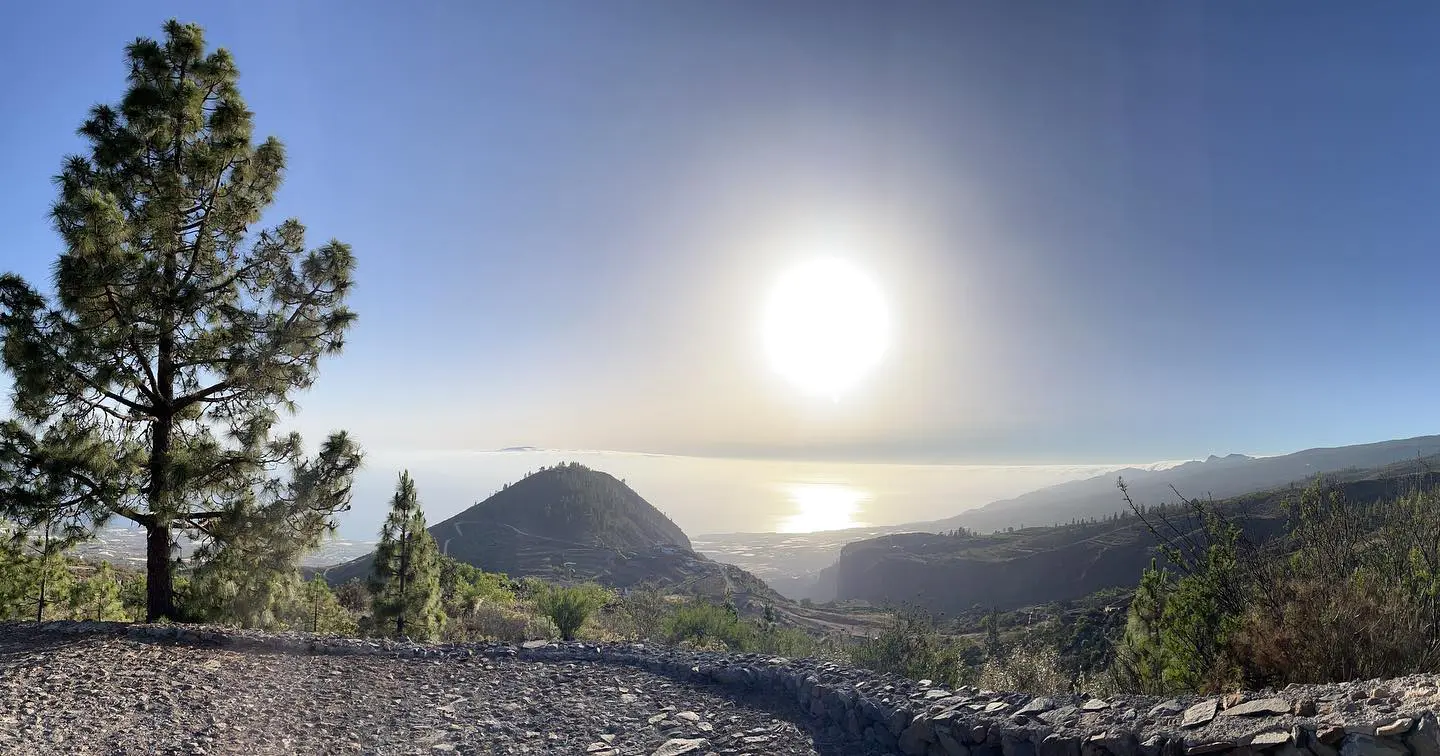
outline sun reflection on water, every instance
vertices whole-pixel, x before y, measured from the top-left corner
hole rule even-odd
[[[784,485],[783,489],[792,502],[796,511],[779,522],[778,527],[779,532],[800,533],[861,527],[866,524],[855,519],[863,503],[872,498],[868,492],[845,485],[828,483],[800,483]]]

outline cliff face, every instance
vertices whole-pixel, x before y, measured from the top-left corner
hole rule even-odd
[[[1153,553],[1153,543],[1140,532],[1120,532],[1105,538],[1084,539],[1029,554],[997,558],[951,537],[931,534],[902,534],[846,546],[835,570],[837,598],[859,599],[878,604],[914,603],[934,611],[955,612],[978,606],[1006,609],[1079,598],[1104,588],[1133,586]]]
[[[837,568],[837,598],[860,599],[876,604],[914,603],[934,611],[955,612],[980,606],[1008,609],[1080,598],[1106,588],[1133,587],[1155,551],[1149,539],[1137,537],[1110,544],[1079,542],[1041,553],[997,561],[960,552],[953,554],[916,552],[945,545],[937,543],[870,544],[843,552]],[[914,534],[925,540],[944,538],[927,534]]]

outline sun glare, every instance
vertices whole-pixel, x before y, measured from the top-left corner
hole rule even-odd
[[[854,520],[862,503],[870,499],[870,495],[861,490],[838,484],[817,484],[807,483],[787,485],[784,490],[795,506],[795,512],[781,521],[778,526],[779,532],[800,533],[860,527],[865,524]]]
[[[775,283],[766,306],[763,330],[766,351],[774,369],[802,391],[836,401],[879,364],[889,344],[889,315],[879,286],[859,268],[840,259],[811,260],[786,271]]]

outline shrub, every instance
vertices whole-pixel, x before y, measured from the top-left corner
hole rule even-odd
[[[517,643],[532,639],[553,636],[553,626],[548,618],[528,613],[515,607],[491,603],[487,603],[476,607],[460,620],[446,626],[446,641],[461,642],[488,640],[512,643]]]
[[[694,600],[676,608],[665,622],[665,639],[671,643],[688,643],[699,646],[712,642],[718,642],[730,650],[740,651],[749,648],[753,642],[754,628],[747,623],[742,622],[734,610],[726,607],[698,600]]]
[[[1271,579],[1257,588],[1257,598],[1244,617],[1233,648],[1249,679],[1262,684],[1380,678],[1440,670],[1440,501],[1440,490],[1414,490],[1401,496],[1365,503],[1350,501],[1339,491],[1314,485],[1292,508],[1286,555],[1276,557],[1269,566]]]
[[[1153,566],[1143,576],[1116,661],[1117,675],[1130,688],[1151,694],[1184,690],[1211,691],[1239,685],[1247,688],[1390,677],[1440,669],[1440,490],[1418,488],[1401,496],[1360,502],[1349,500],[1340,489],[1317,482],[1287,504],[1288,520],[1285,535],[1262,550],[1244,541],[1235,525],[1225,521],[1213,503],[1188,502],[1186,506],[1202,520],[1198,532],[1159,518],[1147,519],[1175,573]]]
[[[289,628],[325,635],[351,636],[358,632],[358,624],[354,615],[342,605],[323,578],[317,575],[302,585],[301,589],[288,605],[284,618]]]
[[[448,613],[453,617],[463,617],[472,612],[479,606],[486,603],[508,605],[514,601],[514,595],[509,588],[510,582],[504,574],[485,572],[473,566],[456,560],[448,556],[440,556],[440,582],[443,602]]]
[[[812,635],[799,628],[782,627],[774,624],[766,624],[759,627],[758,631],[754,634],[752,646],[744,650],[753,652],[793,658],[814,658],[822,655],[820,642]]]
[[[1004,656],[987,659],[979,674],[978,685],[983,688],[999,691],[1019,691],[1052,692],[1072,691],[1077,681],[1062,665],[1058,650],[1052,647],[1036,644],[1024,644],[1010,647]]]
[[[595,611],[613,598],[610,591],[592,582],[575,586],[565,587],[540,584],[536,587],[534,599],[537,610],[554,624],[562,639],[567,641],[574,640],[577,631]]]
[[[662,591],[651,587],[644,587],[633,590],[617,601],[615,607],[615,629],[617,633],[639,640],[662,639],[666,632],[667,621],[675,608]]]
[[[895,613],[889,625],[875,637],[862,639],[852,644],[849,649],[850,661],[856,665],[884,673],[900,674],[915,679],[929,679],[939,684],[950,686],[959,684],[961,677],[960,644],[941,635],[932,617],[919,609],[905,608]]]

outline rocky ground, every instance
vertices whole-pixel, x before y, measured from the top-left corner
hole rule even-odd
[[[590,754],[594,756],[708,754],[866,754],[869,750],[810,733],[793,700],[738,699],[717,686],[682,682],[632,668],[584,662],[522,660],[513,657],[419,658],[313,655],[215,647],[189,642],[163,642],[116,633],[68,634],[41,631],[33,625],[0,625],[0,753],[9,754],[438,754]]]
[[[329,638],[205,627],[58,622],[0,625],[0,754],[378,753],[577,754],[660,756],[719,754],[783,754],[949,756],[1440,756],[1440,677],[1429,675],[1165,700],[1153,697],[1012,693],[940,686],[823,661],[694,651],[637,644],[558,643],[427,645],[388,640]]]

